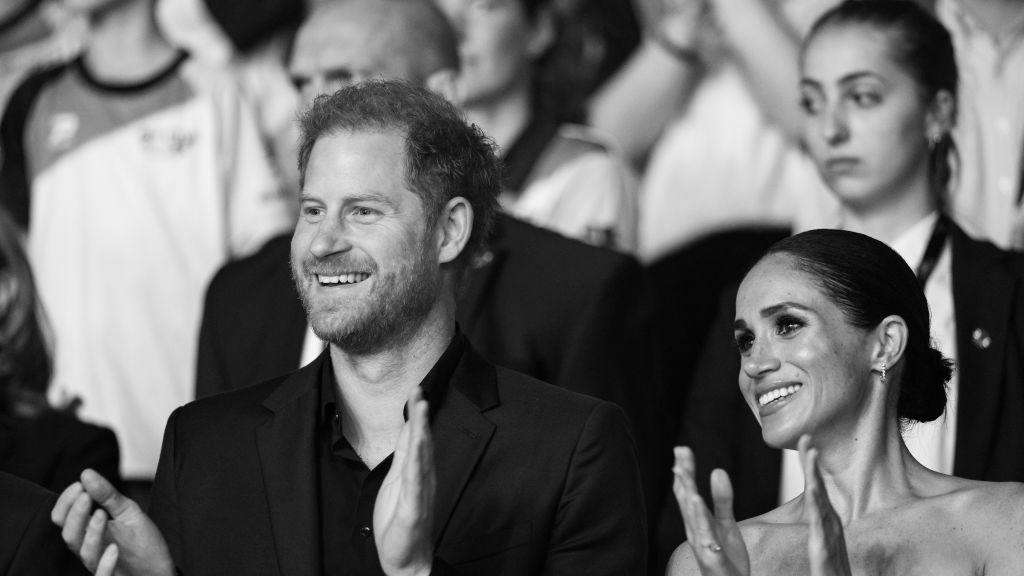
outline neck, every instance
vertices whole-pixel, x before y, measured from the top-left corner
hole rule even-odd
[[[922,219],[938,209],[938,204],[929,190],[926,183],[922,182],[912,191],[902,194],[889,194],[892,200],[873,206],[844,205],[842,212],[842,229],[862,233],[889,244]]]
[[[455,331],[454,298],[449,302],[439,303],[420,324],[396,341],[389,343],[386,349],[356,354],[343,350],[332,344],[330,354],[345,419],[345,434],[354,445],[397,434],[404,423],[403,409],[410,392],[421,382],[445,351]]]
[[[500,97],[491,102],[481,103],[468,103],[463,106],[468,121],[478,125],[485,134],[494,140],[501,150],[507,150],[524,131],[531,118],[532,104],[530,83],[526,82],[518,88],[507,92]]]
[[[109,9],[90,16],[90,41],[83,56],[92,74],[104,81],[127,82],[142,80],[162,70],[176,57],[177,50],[165,40],[157,27],[153,10],[153,0],[132,0],[117,4]]]
[[[877,418],[861,417],[852,433],[847,430],[817,437],[813,440],[820,452],[819,464],[829,498],[844,526],[872,512],[888,509],[914,497],[913,478],[925,469],[910,454],[902,439],[894,410],[873,409],[869,413],[881,415]],[[803,506],[802,496],[799,503],[801,511]]]

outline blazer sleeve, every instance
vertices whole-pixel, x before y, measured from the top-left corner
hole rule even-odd
[[[70,439],[64,451],[65,457],[58,462],[53,473],[50,489],[62,490],[79,479],[82,469],[91,468],[118,487],[120,481],[119,464],[119,446],[115,434],[109,429],[97,426],[79,425],[83,427],[77,437]]]
[[[180,408],[171,413],[167,423],[149,504],[148,514],[163,535],[176,566],[183,566],[184,562],[181,537],[182,535],[177,494],[175,440],[177,419],[181,410]]]
[[[635,447],[626,418],[620,409],[603,401],[592,411],[583,427],[574,450],[556,516],[543,575],[639,575],[646,573],[647,526]]]
[[[5,527],[3,538],[17,541],[10,563],[6,566],[0,565],[0,573],[9,576],[71,576],[88,575],[89,573],[80,562],[66,547],[61,537],[60,530],[50,519],[50,512],[56,501],[56,496],[51,495],[38,500],[35,512],[20,534],[7,532]]]

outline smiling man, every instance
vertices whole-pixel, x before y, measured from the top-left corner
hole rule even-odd
[[[106,574],[117,564],[127,574],[227,574],[643,574],[646,551],[644,511],[634,448],[622,410],[608,403],[556,388],[486,362],[455,326],[456,289],[484,239],[501,179],[491,143],[437,94],[399,82],[373,81],[318,98],[303,118],[299,157],[303,202],[291,247],[293,276],[315,333],[330,345],[316,361],[291,375],[186,405],[170,417],[152,498],[151,521],[95,474],[87,472],[60,497],[53,514],[71,548],[97,573]],[[90,517],[93,502],[103,507]]]

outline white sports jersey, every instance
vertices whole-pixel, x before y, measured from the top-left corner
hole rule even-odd
[[[13,97],[4,121],[5,151],[12,139],[20,136],[24,154],[6,154],[0,200],[28,225],[30,256],[56,338],[55,387],[83,398],[81,417],[110,426],[117,432],[122,450],[122,472],[127,478],[150,478],[155,470],[164,425],[171,410],[193,399],[195,354],[202,302],[207,282],[226,260],[255,251],[265,240],[292,227],[291,205],[280,193],[249,112],[230,77],[222,71],[207,69],[183,56],[166,70],[142,84],[110,86],[92,78],[80,61],[29,79]],[[14,118],[23,113],[22,127]]]

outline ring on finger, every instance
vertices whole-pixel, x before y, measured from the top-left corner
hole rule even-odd
[[[720,545],[716,542],[712,541],[704,544],[704,547],[711,552],[716,553],[720,552],[722,549]]]

